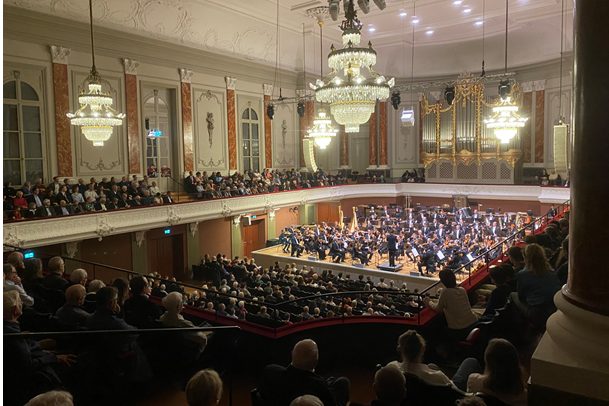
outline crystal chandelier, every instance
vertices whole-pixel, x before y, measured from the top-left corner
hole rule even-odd
[[[507,144],[518,134],[518,129],[524,127],[528,118],[520,116],[518,105],[512,102],[512,86],[509,80],[502,80],[499,85],[500,102],[493,109],[493,114],[488,118],[484,120],[486,128],[493,130],[496,137],[502,144]],[[505,33],[505,47],[504,66],[505,72],[507,75],[508,38],[508,12],[509,0],[506,0]]]
[[[320,109],[317,116],[313,122],[313,126],[307,132],[307,137],[313,140],[316,146],[318,146],[321,150],[326,149],[336,135],[337,133],[337,129],[333,128],[331,124],[331,119],[327,116],[326,112]]]
[[[92,5],[92,0],[89,0],[92,65],[89,75],[85,80],[78,98],[80,108],[73,113],[66,113],[72,125],[79,126],[86,139],[92,142],[94,146],[103,146],[105,141],[109,140],[112,134],[114,127],[122,125],[125,114],[117,112],[112,106],[113,100],[109,91],[102,88],[103,81],[96,69],[95,62]]]
[[[368,48],[359,47],[361,39],[361,23],[357,17],[354,7],[353,0],[350,0],[345,12],[346,19],[341,23],[343,49],[336,49],[332,45],[328,60],[328,65],[331,69],[331,73],[323,80],[318,78],[315,85],[309,84],[315,92],[316,100],[321,103],[330,103],[330,111],[336,122],[345,126],[346,133],[354,133],[359,131],[359,126],[367,122],[374,111],[377,100],[387,99],[394,84],[394,78],[387,81],[385,77],[374,71],[373,67],[376,63],[377,55],[369,41]]]

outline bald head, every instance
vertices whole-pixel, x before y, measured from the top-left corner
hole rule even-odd
[[[405,383],[406,385],[405,377],[401,371],[397,367],[392,365],[388,365],[378,370],[375,375],[373,384],[378,400],[383,401],[383,404],[391,405],[395,405],[397,406],[401,404],[405,395]]]
[[[290,406],[323,406],[323,402],[316,396],[312,395],[303,395],[294,399],[290,404]]]
[[[66,298],[66,302],[71,305],[78,306],[83,305],[86,294],[86,291],[83,285],[79,284],[75,284],[67,288],[65,294]]]
[[[17,251],[12,251],[7,257],[7,262],[15,267],[15,269],[22,269],[24,266],[24,257],[22,253]]]
[[[313,371],[318,363],[318,357],[319,357],[317,344],[313,340],[309,339],[304,339],[306,340],[299,341],[294,347],[292,351],[292,360],[291,364],[296,368],[308,371]]]

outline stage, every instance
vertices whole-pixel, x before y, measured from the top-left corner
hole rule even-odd
[[[406,258],[402,258],[396,261],[396,271],[390,271],[387,254],[379,259],[378,254],[366,267],[357,260],[353,261],[348,255],[343,263],[334,263],[328,255],[325,260],[320,260],[315,256],[304,253],[299,257],[291,257],[289,253],[283,253],[281,245],[265,248],[252,252],[252,255],[258,265],[267,267],[279,261],[280,265],[295,263],[298,267],[307,266],[320,273],[324,270],[331,270],[336,274],[340,272],[351,275],[351,279],[356,279],[363,274],[365,278],[370,277],[376,284],[380,278],[384,278],[387,284],[389,280],[393,280],[397,288],[405,282],[410,290],[416,289],[421,290],[433,284],[438,281],[437,272],[433,275],[427,276],[421,276],[418,271],[417,265]]]

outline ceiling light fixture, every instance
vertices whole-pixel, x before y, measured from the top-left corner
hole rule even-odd
[[[432,35],[434,32],[435,31],[430,29],[426,31],[427,36],[428,35]]]
[[[408,15],[407,12],[403,11],[401,11],[399,15],[401,17],[406,17]]]
[[[473,24],[477,26],[481,26],[485,23],[482,21],[477,21]]]
[[[457,6],[462,4],[463,2],[463,0],[454,0],[453,3],[453,5],[457,5]]]
[[[421,21],[420,20],[418,17],[414,16],[412,18],[412,22],[413,24],[417,24]]]
[[[371,25],[368,29],[369,32],[375,32],[376,30],[376,28],[372,26]]]
[[[96,69],[95,62],[95,53],[93,27],[93,23],[92,0],[89,0],[90,33],[91,39],[91,46],[92,66],[89,74],[83,83],[78,98],[80,108],[73,113],[67,113],[67,116],[70,120],[71,125],[79,126],[86,139],[92,142],[94,146],[103,146],[105,142],[109,140],[112,135],[114,127],[122,125],[125,114],[117,112],[112,106],[113,99],[109,90],[110,86],[108,82],[102,79]],[[107,90],[102,89],[104,84]]]
[[[470,8],[465,8],[464,10],[463,8],[463,13],[467,14],[471,12],[473,10]]]
[[[359,132],[359,126],[367,122],[374,111],[377,100],[386,100],[395,81],[393,78],[388,80],[373,69],[377,59],[377,54],[370,41],[367,48],[360,47],[362,24],[357,17],[353,0],[349,0],[344,20],[340,27],[343,32],[342,37],[343,48],[337,49],[332,45],[330,54],[328,56],[328,65],[331,69],[330,74],[310,85],[315,92],[316,100],[321,103],[329,103],[331,113],[337,123],[345,126],[345,132],[350,133]]]
[[[493,130],[496,137],[503,144],[507,144],[517,135],[518,129],[524,127],[528,118],[520,116],[518,112],[519,108],[512,100],[512,85],[509,79],[501,81],[498,88],[501,101],[493,108],[493,114],[488,118],[484,120],[486,128]],[[505,38],[504,72],[507,74],[508,40],[508,22],[509,0],[506,0]]]

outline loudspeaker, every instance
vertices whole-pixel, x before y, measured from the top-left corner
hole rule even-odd
[[[370,10],[369,4],[369,0],[358,0],[358,4],[361,10],[364,14],[368,14]]]

